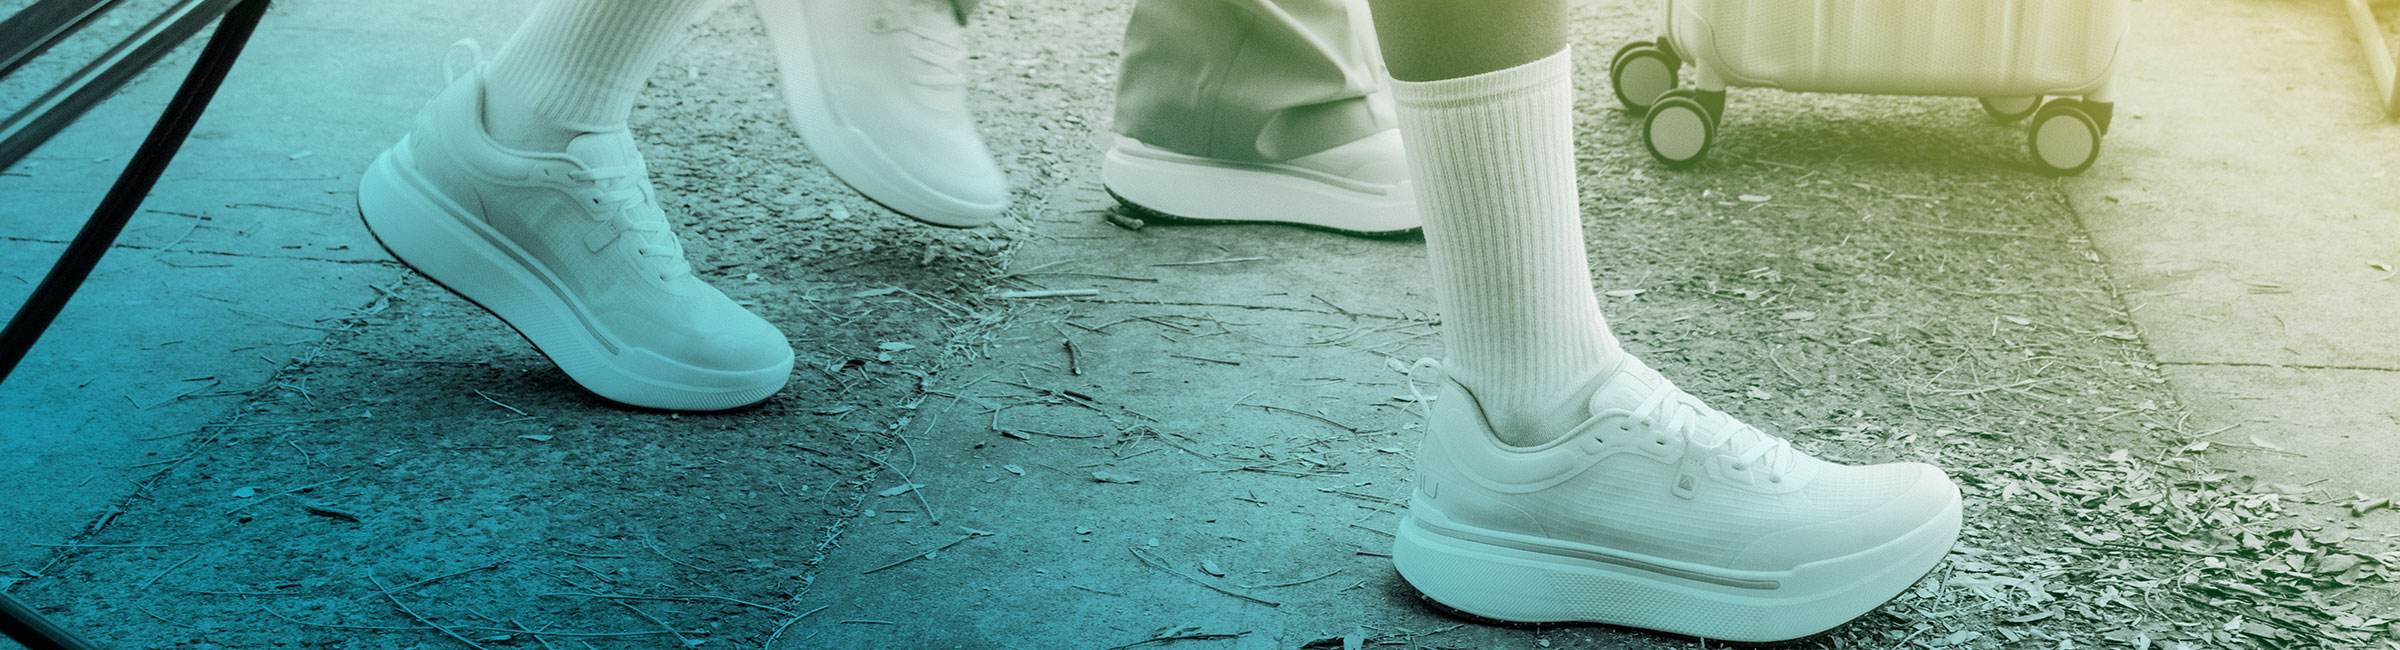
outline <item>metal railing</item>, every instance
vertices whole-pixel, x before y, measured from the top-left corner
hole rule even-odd
[[[75,238],[0,333],[0,382],[4,382],[86,279],[140,207],[205,110],[266,10],[270,0],[182,0],[0,123],[0,170],[12,165],[214,21],[217,26],[165,110]],[[41,0],[0,22],[0,78],[5,78],[105,14],[123,5],[123,0]],[[33,650],[83,650],[97,647],[50,621],[28,605],[0,591],[0,633]]]

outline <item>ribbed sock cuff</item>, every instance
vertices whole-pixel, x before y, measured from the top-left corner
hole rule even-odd
[[[488,80],[487,110],[513,113],[495,121],[505,125],[517,117],[570,131],[595,132],[623,129],[639,90],[643,89],[657,64],[681,42],[690,23],[718,4],[720,0],[546,0],[527,20],[497,56]]]
[[[1570,48],[1540,59],[1513,67],[1465,77],[1430,81],[1415,82],[1389,79],[1395,101],[1402,106],[1413,108],[1438,108],[1453,105],[1514,96],[1551,89],[1562,83],[1571,85],[1572,59]]]

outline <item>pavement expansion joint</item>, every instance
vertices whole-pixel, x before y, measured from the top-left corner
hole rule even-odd
[[[397,263],[388,259],[345,259],[309,256],[260,254],[200,249],[185,249],[163,250],[159,247],[130,244],[115,244],[112,249],[203,255],[265,260],[319,262],[341,264],[377,265],[399,267]],[[70,241],[39,238],[0,236],[0,241],[8,242],[64,246],[69,245]]]
[[[2377,366],[2334,364],[2310,364],[2230,361],[2173,361],[2161,360],[2155,362],[2161,366],[2193,367],[2260,368],[2276,368],[2306,370],[2385,372],[2400,373],[2400,368]]]

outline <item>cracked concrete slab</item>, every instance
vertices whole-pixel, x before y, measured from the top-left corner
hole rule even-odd
[[[2392,433],[2400,424],[2400,372],[2260,367],[2165,366],[2164,370],[2194,411],[2194,433],[2216,432],[2199,439],[2220,444],[2220,463],[2230,462],[2269,482],[2291,485],[2319,485],[2337,499],[2358,491],[2373,496],[2400,496],[2400,472],[2393,472]]]
[[[2118,122],[2102,162],[2084,177],[2063,182],[2097,249],[2106,255],[2143,338],[2195,414],[2194,432],[2240,424],[2213,440],[2248,445],[2248,434],[2299,455],[2219,446],[2216,463],[2291,485],[2321,481],[2326,494],[2400,496],[2400,476],[2388,468],[2400,454],[2400,423],[2390,412],[2400,391],[2400,332],[2400,281],[2393,272],[2400,259],[2400,201],[2391,176],[2400,172],[2400,126],[2383,119],[2346,15],[2338,4],[2202,0],[2191,3],[2136,3],[2140,39],[2126,53]]]

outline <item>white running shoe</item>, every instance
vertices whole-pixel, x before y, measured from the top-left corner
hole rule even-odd
[[[396,258],[507,322],[581,386],[607,399],[639,407],[699,411],[727,409],[759,402],[782,389],[795,358],[782,332],[692,275],[628,132],[579,135],[559,154],[507,150],[492,139],[483,125],[483,72],[479,61],[471,72],[457,75],[417,118],[412,132],[374,161],[361,182],[358,205],[371,234]]]
[[[1198,222],[1294,224],[1361,235],[1394,235],[1418,231],[1423,223],[1415,201],[1399,129],[1390,129],[1331,149],[1281,163],[1244,163],[1175,153],[1120,136],[1102,163],[1103,184],[1119,201],[1151,217]]]
[[[865,196],[910,217],[941,226],[974,228],[994,221],[1010,203],[1006,179],[976,128],[967,104],[967,81],[963,74],[963,17],[951,0],[758,0],[755,4],[777,53],[781,84],[793,124],[815,156],[838,177]]]
[[[1725,641],[1775,642],[1817,634],[1860,616],[1903,592],[1940,562],[1957,538],[1962,519],[1959,491],[1941,470],[1917,462],[1848,467],[1816,459],[1701,403],[1628,355],[1617,369],[1603,375],[1590,404],[1594,416],[1550,444],[1516,448],[1496,438],[1471,394],[1447,379],[1431,409],[1416,492],[1397,534],[1393,560],[1401,575],[1430,600],[1470,615],[1512,622],[1584,622],[1620,625]]]

